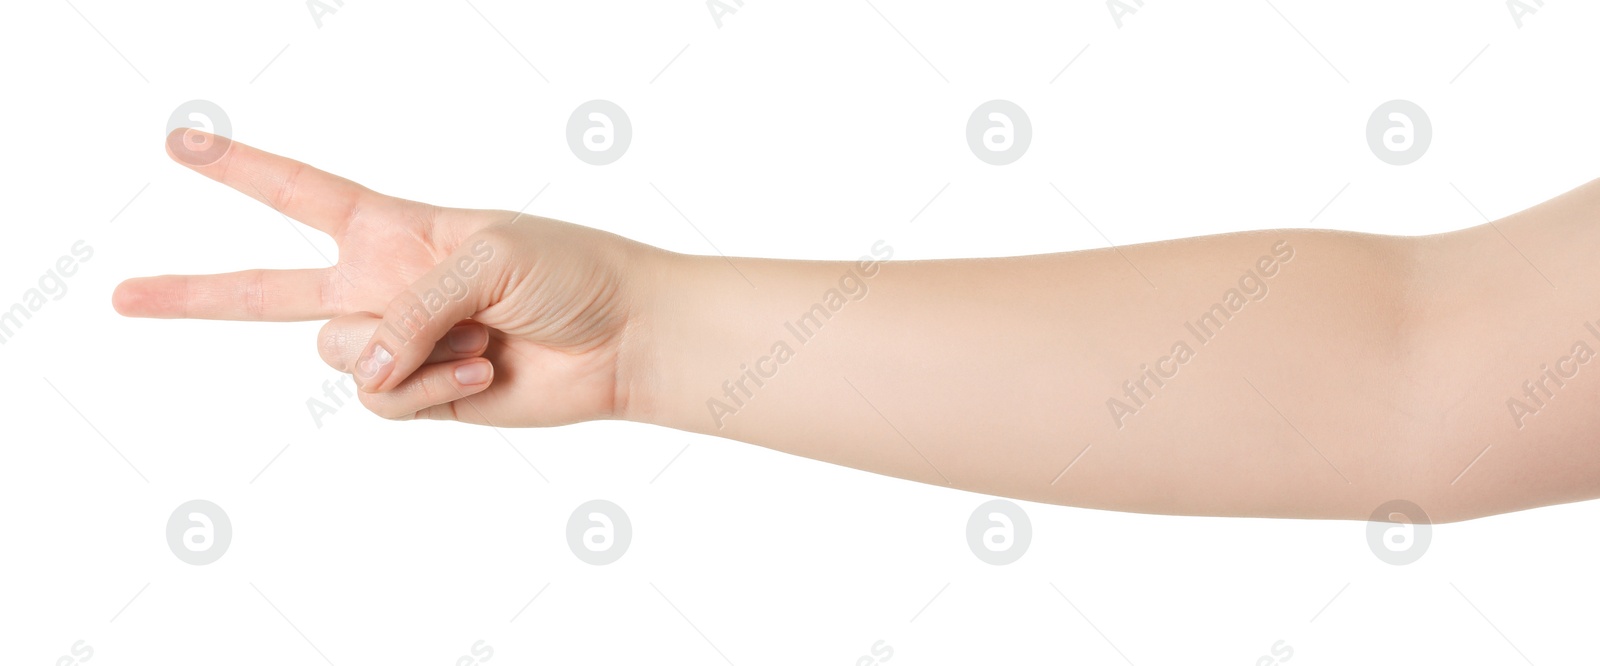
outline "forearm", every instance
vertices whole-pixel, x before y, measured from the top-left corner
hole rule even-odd
[[[855,263],[733,259],[672,256],[653,283],[645,329],[651,352],[632,418],[730,438],[883,474],[1018,498],[1109,509],[1188,514],[1361,517],[1408,487],[1414,449],[1381,445],[1406,424],[1405,385],[1395,382],[1410,254],[1406,239],[1313,231],[1280,231],[1208,237],[1107,250],[997,259],[879,263],[870,276]],[[865,284],[852,300],[840,280]],[[847,297],[830,301],[830,288]]]
[[[981,260],[876,262],[807,262],[658,255],[637,330],[638,363],[627,418],[726,437],[882,474],[1010,497],[1088,507],[1159,513],[1364,519],[1389,500],[1413,501],[1438,523],[1600,496],[1600,379],[1591,367],[1600,349],[1600,185],[1597,181],[1505,219],[1451,233],[1409,238],[1307,230],[1250,232],[1084,252]]]

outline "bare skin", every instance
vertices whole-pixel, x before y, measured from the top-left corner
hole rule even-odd
[[[1492,224],[1421,238],[1291,229],[1193,238],[1112,249],[995,259],[894,261],[888,242],[863,249],[861,262],[806,262],[678,255],[585,227],[503,211],[447,209],[381,195],[305,165],[216,137],[181,129],[167,141],[173,158],[337,239],[341,256],[335,268],[131,279],[118,287],[113,304],[125,316],[280,321],[326,319],[318,349],[331,367],[356,374],[363,404],[382,417],[451,419],[500,426],[551,426],[595,419],[625,419],[720,436],[877,473],[1027,500],[1105,509],[1170,514],[1365,519],[1390,499],[1415,502],[1437,523],[1600,497],[1600,412],[1600,365],[1588,365],[1600,339],[1600,275],[1587,250],[1600,244],[1600,180]],[[223,156],[200,160],[190,147],[208,142]]]

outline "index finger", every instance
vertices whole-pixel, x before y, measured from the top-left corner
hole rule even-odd
[[[180,128],[167,135],[166,145],[170,157],[197,172],[262,202],[296,220],[337,238],[364,203],[383,196],[354,182],[291,159],[260,150],[226,137],[190,128]]]

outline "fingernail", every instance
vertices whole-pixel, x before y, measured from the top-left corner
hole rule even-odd
[[[464,364],[457,367],[454,371],[454,377],[460,384],[470,386],[484,383],[490,379],[490,363],[483,361],[477,361]]]
[[[378,385],[386,378],[387,372],[392,365],[393,357],[389,350],[381,342],[372,348],[356,365],[356,377],[368,388]]]
[[[449,349],[457,353],[467,353],[476,351],[485,343],[487,336],[487,330],[480,326],[473,325],[455,327],[446,335],[446,342]]]

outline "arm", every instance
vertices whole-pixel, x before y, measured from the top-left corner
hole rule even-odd
[[[329,365],[357,375],[363,404],[389,418],[445,418],[504,426],[546,426],[599,418],[622,418],[712,434],[891,476],[1037,501],[1140,512],[1365,519],[1386,500],[1405,499],[1420,505],[1438,522],[1597,496],[1600,458],[1587,441],[1600,425],[1585,404],[1600,396],[1600,380],[1586,380],[1574,341],[1600,350],[1600,325],[1586,329],[1600,276],[1587,259],[1600,192],[1592,185],[1497,223],[1439,236],[1407,238],[1302,230],[1241,233],[1086,252],[981,260],[893,261],[890,242],[862,248],[863,261],[804,262],[677,255],[575,225],[508,212],[442,209],[384,196],[315,169],[235,143],[216,163],[185,160],[183,134],[168,147],[185,164],[336,237],[340,264],[328,269],[135,279],[117,289],[117,310],[135,316],[285,320],[330,318],[319,347]],[[1541,375],[1541,362],[1559,370],[1560,385]],[[1518,413],[1517,399],[1538,413]]]
[[[640,364],[645,370],[629,418],[725,437],[879,473],[1003,496],[1086,507],[1155,513],[1365,519],[1390,499],[1414,501],[1437,523],[1600,497],[1600,363],[1589,365],[1600,348],[1600,273],[1591,252],[1600,242],[1600,180],[1504,220],[1451,233],[1412,238],[1307,230],[1249,232],[1092,251],[997,259],[876,263],[733,260],[752,287],[719,258],[672,257],[655,277]]]
[[[629,418],[751,442],[796,454],[909,479],[1042,502],[1156,513],[1365,518],[1379,503],[1414,492],[1407,476],[1421,458],[1413,447],[1394,446],[1412,396],[1393,373],[1404,352],[1411,244],[1406,239],[1299,230],[1225,235],[1106,250],[998,259],[872,263],[733,260],[756,287],[752,289],[718,258],[671,257],[654,284],[642,355],[646,373]]]

